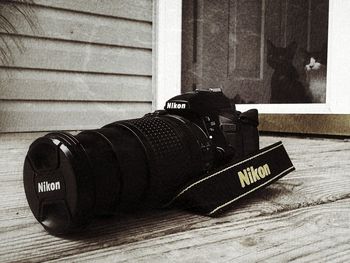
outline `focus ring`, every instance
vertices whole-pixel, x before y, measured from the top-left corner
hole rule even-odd
[[[124,123],[137,129],[146,142],[145,147],[149,156],[148,162],[151,176],[149,190],[150,202],[158,205],[168,201],[183,183],[189,180],[188,176],[193,176],[191,166],[190,152],[185,140],[181,135],[180,136],[182,128],[177,126],[181,124],[165,118],[159,117],[148,116],[143,118],[125,121]]]

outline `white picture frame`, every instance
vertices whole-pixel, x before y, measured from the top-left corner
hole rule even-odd
[[[153,101],[152,106],[153,110],[163,109],[165,103],[168,99],[181,93],[181,53],[182,13],[182,0],[155,0],[153,11],[155,20],[153,26],[153,82]]]
[[[237,105],[237,108],[242,111],[253,108],[257,108],[260,113],[273,114],[350,114],[350,15],[350,1],[346,0],[329,0],[329,24],[328,47],[327,80],[327,96],[326,103],[322,104],[247,104]],[[155,45],[154,74],[155,78],[154,83],[154,108],[159,109],[163,107],[166,100],[181,93],[181,17],[182,1],[162,0],[156,0],[155,7],[155,15],[156,19],[155,32]]]

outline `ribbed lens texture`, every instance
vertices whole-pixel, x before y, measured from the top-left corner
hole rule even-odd
[[[159,118],[145,118],[129,121],[140,130],[147,138],[157,159],[166,158],[173,158],[175,159],[180,157],[181,153],[184,153],[185,149],[180,139],[176,133],[175,134],[174,128],[170,127],[168,123],[163,120]]]
[[[172,197],[172,196],[179,188],[183,183],[189,180],[189,176],[194,176],[191,167],[191,154],[187,145],[186,142],[185,136],[192,136],[189,134],[185,134],[177,122],[161,117],[145,117],[143,118],[126,121],[138,129],[143,135],[148,143],[145,144],[148,154],[150,155],[148,159],[151,173],[150,184],[150,195],[154,202],[163,202]]]

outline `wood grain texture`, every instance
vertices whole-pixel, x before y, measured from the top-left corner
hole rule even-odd
[[[61,129],[83,129],[95,127],[119,119],[138,117],[150,111],[153,98],[152,89],[152,0],[87,0],[67,1],[35,0],[28,4],[13,0],[33,22],[28,22],[18,10],[7,9],[1,14],[14,26],[10,33],[0,30],[1,41],[7,47],[9,62],[0,66],[0,132],[35,131]]]
[[[0,249],[0,262],[36,262],[52,260],[59,262],[84,262],[88,261],[99,262],[251,262],[261,261],[284,262],[290,261],[307,262],[345,262],[350,260],[350,166],[350,144],[349,140],[267,137],[261,137],[261,147],[279,140],[283,141],[297,170],[261,192],[239,203],[229,212],[218,218],[209,218],[182,211],[170,210],[143,212],[98,220],[83,234],[69,238],[59,238],[48,235],[34,219],[30,212],[25,200],[21,178],[23,159],[30,143],[43,133],[22,134],[0,134],[0,176],[2,180],[0,187],[0,238],[2,242]]]
[[[115,17],[120,17],[124,18],[152,22],[152,0],[77,0],[73,1],[59,0],[34,0],[34,3],[40,5],[57,8],[70,10],[79,12],[83,12]]]
[[[13,60],[9,67],[36,69],[52,69],[57,70],[86,72],[143,75],[151,76],[152,72],[152,54],[151,50],[135,49],[120,47],[103,46],[79,43],[74,43],[63,41],[54,41],[47,39],[41,39],[29,37],[23,37],[2,35],[3,39],[8,42],[8,45],[12,51]],[[13,39],[16,38],[21,42],[23,47],[23,52],[16,49],[16,45]]]
[[[72,101],[137,101],[152,102],[152,77],[118,75],[113,73],[109,75],[97,73],[92,74],[81,72],[83,73],[36,70],[22,69],[0,68],[0,99],[7,100],[49,100]]]
[[[181,262],[252,262],[263,261],[286,262],[294,261],[319,262],[323,260],[329,262],[333,261],[344,262],[350,255],[349,223],[344,221],[350,218],[338,218],[339,214],[345,215],[350,212],[348,202],[340,201],[329,205],[312,207],[307,209],[303,208],[296,211],[290,211],[273,215],[269,215],[228,222],[224,221],[216,221],[215,225],[202,225],[197,229],[189,230],[184,233],[180,232],[169,236],[158,237],[129,244],[122,245],[117,248],[102,248],[97,252],[89,252],[61,259],[55,260],[53,262],[64,262],[65,260],[77,262],[91,261],[96,262]],[[324,228],[325,223],[334,227]]]
[[[45,38],[58,39],[91,43],[127,46],[131,47],[152,48],[152,23],[146,22],[133,21],[110,17],[105,17],[94,14],[79,13],[74,11],[60,10],[38,6],[32,6],[31,11],[35,16],[34,22],[36,27],[31,26],[23,18],[22,14],[18,12],[7,16],[8,20],[13,26],[17,30],[16,34]],[[0,27],[0,32],[7,33],[4,29]]]
[[[134,118],[138,118],[151,111],[151,102],[80,102],[76,101],[72,102],[48,101],[0,101],[0,132],[13,132],[17,130],[34,131],[67,130],[99,128],[104,125],[118,120]]]

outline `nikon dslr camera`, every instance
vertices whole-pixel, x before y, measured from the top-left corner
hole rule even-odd
[[[164,109],[147,114],[143,118],[119,121],[106,125],[100,129],[84,131],[74,136],[64,132],[50,133],[34,141],[30,147],[25,160],[24,169],[24,184],[27,200],[34,215],[47,231],[54,234],[62,234],[78,230],[87,225],[95,216],[114,214],[119,212],[148,207],[154,208],[161,207],[174,197],[180,188],[228,162],[241,158],[259,149],[258,126],[258,110],[252,110],[242,113],[236,110],[227,97],[220,90],[196,91],[174,97],[167,101]]]

